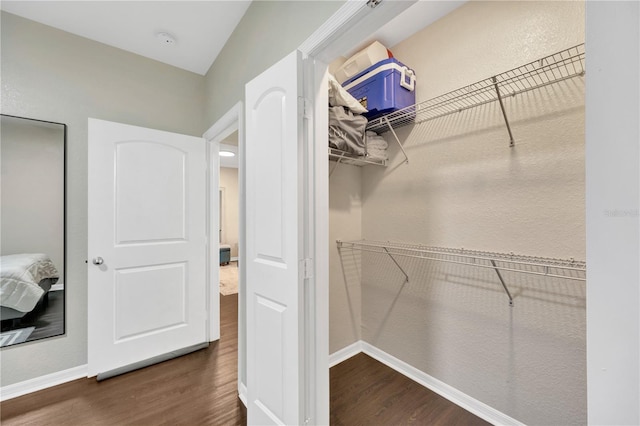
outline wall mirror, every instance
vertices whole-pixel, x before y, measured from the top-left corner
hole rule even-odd
[[[0,302],[0,348],[64,334],[65,330],[65,167],[66,125],[62,124],[5,115],[1,115],[0,132]]]

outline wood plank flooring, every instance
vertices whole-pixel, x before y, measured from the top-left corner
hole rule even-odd
[[[488,425],[488,423],[442,397],[365,354],[361,353],[331,368],[330,373],[330,423],[335,426],[382,425],[445,425],[450,426],[461,425]]]
[[[0,406],[0,421],[3,426],[16,425],[172,425],[246,425],[246,414],[243,405],[237,397],[237,295],[221,296],[221,339],[203,350],[98,383],[93,379],[82,379],[3,402]]]
[[[221,339],[206,349],[98,383],[93,379],[81,379],[0,403],[0,422],[3,426],[26,425],[246,425],[246,410],[237,397],[237,295],[221,296]],[[483,425],[487,423],[445,399],[364,354],[360,354],[330,369],[331,398],[331,424],[336,426],[349,425]]]

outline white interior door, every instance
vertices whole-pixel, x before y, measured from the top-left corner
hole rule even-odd
[[[205,244],[206,172],[205,144],[203,139],[89,118],[88,264],[89,376],[117,369],[207,341],[206,330]]]
[[[300,169],[302,138],[302,74],[300,53],[295,51],[246,85],[246,158],[247,330],[247,381],[248,423],[254,425],[303,424],[303,345],[302,278],[299,274],[299,263],[302,258],[302,222]]]

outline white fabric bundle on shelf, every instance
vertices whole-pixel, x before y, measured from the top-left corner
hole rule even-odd
[[[361,105],[353,96],[340,85],[333,75],[329,74],[329,106],[342,106],[347,108],[355,114],[362,114],[369,111]]]
[[[388,160],[388,154],[387,152],[388,144],[385,139],[375,133],[376,132],[368,131],[366,133],[366,139],[367,153],[369,158],[373,159]]]

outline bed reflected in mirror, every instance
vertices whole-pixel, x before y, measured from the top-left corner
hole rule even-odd
[[[1,115],[0,132],[0,170],[1,174],[0,193],[0,347],[4,347],[65,334],[65,159],[66,125],[62,124],[5,115]]]

